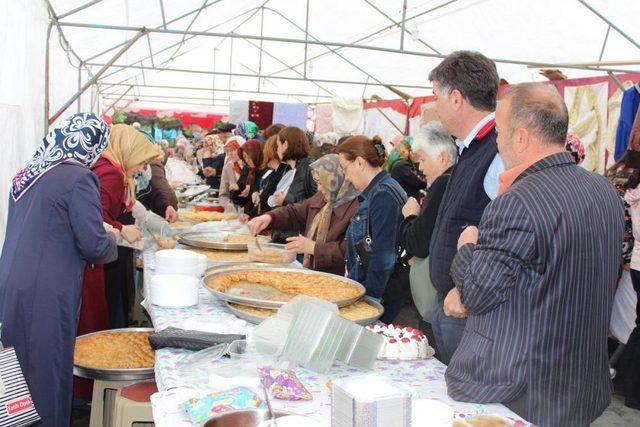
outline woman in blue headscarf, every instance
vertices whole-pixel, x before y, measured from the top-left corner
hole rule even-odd
[[[120,232],[107,233],[104,227],[98,179],[90,169],[106,148],[109,140],[109,129],[106,123],[91,113],[81,113],[73,116],[52,129],[43,140],[35,155],[13,179],[10,198],[5,242],[0,259],[0,319],[3,345],[14,346],[36,408],[43,421],[42,426],[69,426],[72,394],[73,354],[80,304],[84,264],[111,262],[118,256],[116,242]]]

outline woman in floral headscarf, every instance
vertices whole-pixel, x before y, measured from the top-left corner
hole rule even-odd
[[[259,128],[255,123],[251,121],[246,121],[240,123],[233,132],[235,135],[240,136],[246,140],[258,138]]]
[[[117,256],[116,243],[119,232],[113,236],[104,230],[98,179],[89,169],[104,151],[109,140],[109,128],[105,122],[91,113],[80,113],[54,127],[43,140],[35,155],[15,177],[12,184],[7,223],[7,232],[0,260],[0,319],[3,345],[14,347],[43,426],[68,426],[70,422],[73,357],[77,318],[80,302],[83,269],[86,263],[102,263],[113,260]]]
[[[293,251],[304,254],[304,267],[340,275],[345,273],[345,259],[346,241],[344,236],[351,219],[358,210],[358,193],[352,185],[345,180],[344,173],[340,166],[338,154],[328,154],[310,165],[311,173],[318,186],[318,192],[310,198],[300,202],[275,209],[250,221],[248,225],[251,231],[255,235],[268,228],[298,232],[302,235],[288,238],[286,248]]]

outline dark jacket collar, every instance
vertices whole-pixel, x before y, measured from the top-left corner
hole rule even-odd
[[[576,164],[574,159],[570,152],[561,152],[546,157],[539,161],[535,163],[518,176],[514,183],[526,177],[542,170],[554,167],[572,165]]]

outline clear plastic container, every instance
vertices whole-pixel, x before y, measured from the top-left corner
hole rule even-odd
[[[272,264],[283,264],[281,265],[289,264],[295,261],[296,257],[296,252],[287,251],[284,247],[284,245],[271,243],[259,243],[259,247],[255,242],[247,244],[248,256],[251,261],[258,262],[262,262]]]

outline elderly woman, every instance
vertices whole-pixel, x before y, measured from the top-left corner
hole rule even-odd
[[[428,123],[418,131],[413,144],[413,150],[418,161],[420,170],[425,174],[429,187],[426,199],[421,208],[417,201],[414,197],[410,197],[402,209],[404,219],[401,226],[400,237],[401,246],[412,256],[426,258],[429,253],[429,246],[439,207],[447,185],[451,170],[457,159],[457,150],[450,136],[446,134],[441,123],[433,121]]]
[[[91,113],[79,113],[55,126],[43,140],[36,154],[16,176],[13,181],[7,221],[7,233],[0,261],[0,318],[3,345],[14,346],[35,405],[42,420],[41,426],[69,426],[71,412],[74,345],[82,290],[82,275],[85,264],[109,262],[117,258],[116,241],[121,232],[115,231],[115,238],[104,230],[98,179],[89,169],[106,149],[109,139],[109,129],[106,123]]]
[[[288,238],[286,248],[304,254],[303,266],[316,270],[340,275],[344,275],[346,245],[345,234],[350,221],[358,209],[357,190],[347,181],[341,168],[338,155],[330,154],[310,164],[311,173],[318,186],[318,192],[310,198],[303,201],[275,209],[250,221],[248,225],[254,235],[269,227],[290,231],[294,231],[305,234]]]

